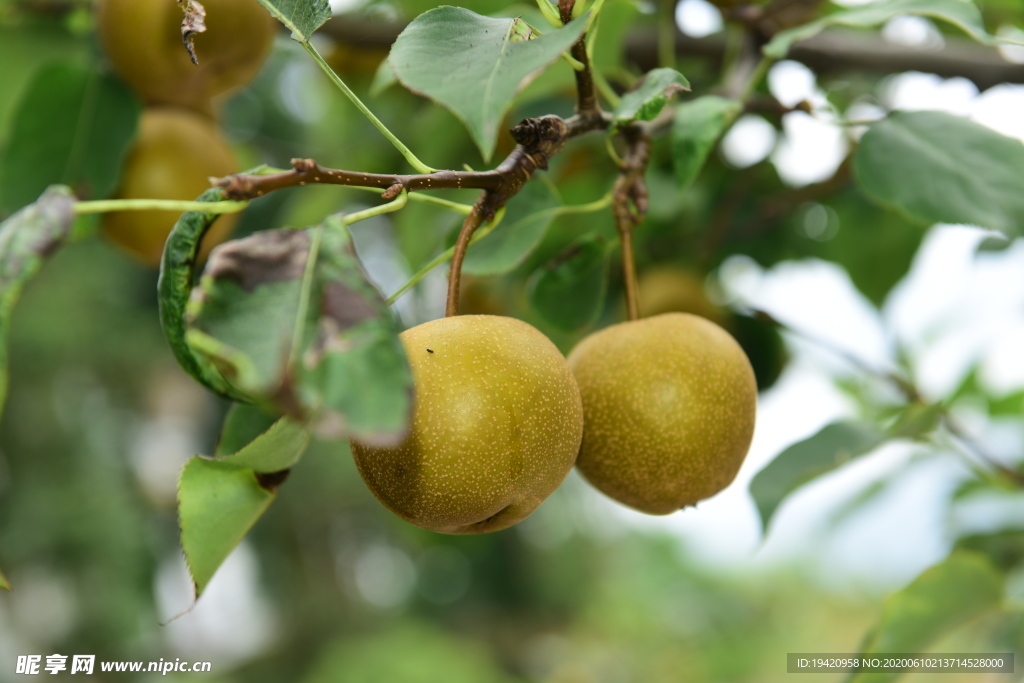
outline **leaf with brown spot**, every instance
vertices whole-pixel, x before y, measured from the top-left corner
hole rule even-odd
[[[212,363],[239,394],[301,422],[312,421],[319,433],[332,437],[357,437],[370,443],[397,443],[405,433],[411,408],[411,376],[398,336],[399,328],[382,297],[366,278],[357,259],[346,227],[334,216],[315,229],[266,231],[223,245],[214,251],[197,288],[193,290],[186,313],[187,341],[193,353]]]

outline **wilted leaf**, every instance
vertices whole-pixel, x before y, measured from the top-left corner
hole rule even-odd
[[[182,21],[181,30],[183,42],[193,64],[198,65],[199,61],[195,51],[194,42],[194,36],[207,30],[205,22],[206,16],[206,11],[203,5],[196,0],[178,0],[185,14]]]
[[[1024,220],[1024,144],[964,118],[941,112],[923,111],[897,113],[873,125],[864,136],[854,159],[854,168],[859,186],[872,200],[901,210],[913,219],[927,223],[965,223],[1002,231],[1009,235],[1017,235]]]
[[[195,265],[201,240],[220,215],[194,212],[186,212],[178,219],[165,244],[158,284],[158,299],[161,324],[170,348],[183,369],[196,380],[216,393],[230,399],[246,401],[246,397],[238,392],[224,379],[216,368],[203,357],[195,355],[186,342],[185,312],[193,284]],[[215,202],[224,199],[220,188],[213,188],[203,193],[197,200],[201,202]]]
[[[593,323],[601,311],[607,289],[607,269],[609,250],[609,244],[600,236],[589,234],[578,239],[569,248],[546,265],[542,266],[532,275],[528,284],[530,303],[546,321],[565,331],[572,331]]]
[[[123,159],[134,136],[141,107],[137,97],[121,82],[92,68],[66,63],[57,63],[40,69],[28,85],[14,114],[6,149],[0,156],[0,209],[11,212],[33,201],[51,184],[69,185],[80,198],[104,198],[112,192],[118,179]]]
[[[682,74],[670,68],[659,68],[649,72],[638,86],[623,95],[613,114],[616,125],[622,126],[633,121],[649,121],[654,119],[674,95],[690,90],[690,84]]]
[[[8,382],[7,359],[7,338],[12,314],[23,287],[39,270],[47,258],[67,240],[74,217],[73,208],[75,200],[69,188],[61,186],[52,186],[35,203],[27,206],[0,224],[0,411],[5,403]]]
[[[885,441],[887,435],[872,424],[859,422],[837,422],[826,426],[816,434],[789,447],[777,456],[755,476],[750,485],[750,492],[754,499],[761,517],[763,528],[767,531],[772,516],[784,499],[796,489],[815,478],[828,473],[854,459],[875,449]]]
[[[464,122],[485,159],[489,159],[495,146],[499,126],[515,95],[537,71],[551,63],[578,39],[587,23],[584,17],[563,28],[551,30],[535,39],[524,39],[523,30],[527,27],[518,19],[497,19],[481,16],[469,10],[450,6],[442,6],[419,16],[408,25],[393,46],[388,60],[396,76],[404,86],[445,106]]]
[[[332,436],[352,436],[371,443],[395,443],[404,435],[411,406],[412,381],[394,318],[377,290],[368,282],[356,258],[348,232],[337,219],[330,219],[315,229],[263,231],[216,248],[188,304],[186,341],[193,352],[209,361],[239,394],[303,422],[313,420],[319,432]]]
[[[961,550],[954,552],[944,561],[926,570],[909,585],[887,599],[879,623],[866,638],[862,654],[889,653],[918,653],[927,651],[928,646],[942,636],[998,607],[1003,595],[1003,577],[983,554]],[[902,673],[862,673],[852,676],[851,683],[887,683],[900,677]]]
[[[742,105],[737,101],[713,95],[706,95],[682,104],[677,109],[672,131],[672,153],[676,177],[680,187],[684,188],[696,178],[703,167],[710,152],[718,140],[742,109]]]
[[[301,42],[308,42],[313,33],[332,16],[329,0],[258,0],[276,18],[292,32],[292,37]]]
[[[974,3],[967,0],[882,0],[835,13],[808,24],[780,32],[764,48],[764,54],[777,59],[784,58],[793,44],[813,36],[830,26],[846,26],[867,28],[881,25],[896,16],[907,14],[919,15],[947,22],[958,27],[977,41],[989,44],[996,40],[985,30],[980,11]]]
[[[467,252],[462,271],[472,275],[497,275],[511,271],[526,259],[540,243],[557,214],[560,202],[547,185],[538,180],[526,184],[521,192],[508,202],[505,218],[492,232],[473,244]]]

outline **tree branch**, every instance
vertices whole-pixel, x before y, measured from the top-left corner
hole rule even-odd
[[[972,81],[982,90],[1001,83],[1024,83],[1024,64],[1014,64],[1003,59],[996,49],[953,36],[944,36],[945,47],[938,50],[924,50],[895,45],[873,33],[851,30],[831,29],[794,46],[787,58],[803,63],[819,74],[828,75],[862,72],[879,75],[907,71],[933,73],[946,78],[960,76]],[[320,31],[347,45],[361,49],[387,51],[403,28],[403,24],[371,21],[350,15],[341,15],[326,24]],[[642,29],[629,33],[625,46],[626,60],[647,71],[658,66],[658,43],[656,29]],[[703,57],[717,63],[722,61],[725,51],[724,37],[691,38],[677,32],[675,38],[676,55],[683,57]]]

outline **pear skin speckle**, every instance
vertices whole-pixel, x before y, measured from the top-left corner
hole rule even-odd
[[[584,439],[576,466],[584,477],[607,496],[638,510],[652,514],[668,514],[716,494],[732,482],[749,449],[755,424],[757,389],[751,365],[739,345],[726,331],[704,318],[684,313],[673,313],[617,324],[588,336],[569,354],[569,364],[576,377],[584,404]]]
[[[558,487],[574,464],[583,434],[583,409],[578,387],[564,357],[547,337],[528,324],[508,317],[467,315],[438,319],[405,331],[401,336],[413,373],[416,395],[410,434],[397,448],[371,448],[353,441],[351,450],[362,478],[378,500],[398,516],[424,529],[451,534],[484,533],[503,529],[525,518]]]

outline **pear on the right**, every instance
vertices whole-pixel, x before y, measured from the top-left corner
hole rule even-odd
[[[584,435],[576,466],[585,478],[606,495],[628,506],[650,514],[668,514],[718,493],[733,481],[749,449],[755,424],[757,389],[753,370],[741,347],[725,330],[704,318],[686,313],[672,313],[616,324],[588,336],[570,353],[568,361],[579,386],[584,410]]]

